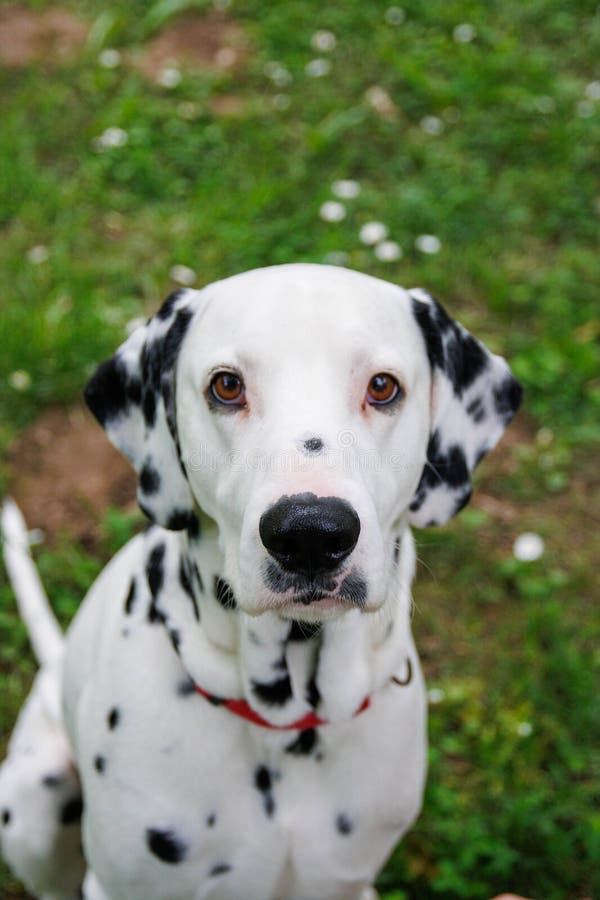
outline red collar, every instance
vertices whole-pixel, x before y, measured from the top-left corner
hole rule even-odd
[[[261,727],[276,730],[303,730],[322,726],[330,724],[329,720],[320,718],[315,712],[308,713],[300,719],[289,724],[281,725],[274,724],[265,719],[250,706],[245,699],[226,699],[213,695],[196,684],[194,684],[195,691],[216,706],[222,706],[238,717],[245,719]],[[403,679],[393,675],[390,680],[395,684],[402,687],[407,686],[411,683],[413,675],[413,669],[410,657],[406,658],[407,667],[406,674]],[[370,707],[371,698],[368,694],[354,713],[354,718]]]
[[[223,706],[232,713],[261,727],[276,730],[303,730],[329,724],[328,720],[320,718],[315,712],[311,712],[292,723],[283,725],[276,725],[265,719],[250,706],[245,699],[224,699],[216,697],[197,685],[194,685],[195,691],[215,705]],[[367,696],[353,715],[357,716],[370,706],[371,698]]]

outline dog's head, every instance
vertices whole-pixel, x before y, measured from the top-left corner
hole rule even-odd
[[[86,400],[116,446],[130,459],[139,474],[138,500],[147,516],[167,528],[196,530],[199,511],[216,522],[224,557],[224,573],[244,611],[254,614],[274,608],[293,618],[320,619],[350,607],[373,611],[382,605],[394,565],[394,542],[404,522],[423,527],[446,522],[468,502],[472,469],[496,443],[519,405],[521,392],[505,361],[487,350],[422,290],[406,291],[383,281],[346,270],[316,265],[288,265],[252,271],[194,291],[178,291],[100,367],[86,388]]]

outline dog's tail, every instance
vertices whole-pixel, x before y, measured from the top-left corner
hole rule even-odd
[[[16,597],[20,614],[26,626],[34,652],[40,666],[53,663],[59,659],[63,652],[64,638],[59,625],[53,613],[30,553],[27,529],[23,516],[14,501],[7,499],[3,504],[0,521],[3,539],[3,548],[5,565]]]

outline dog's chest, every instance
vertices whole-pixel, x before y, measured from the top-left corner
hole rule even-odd
[[[373,702],[372,708],[350,723],[300,731],[273,732],[245,722],[193,692],[162,628],[141,628],[133,640],[105,640],[106,659],[79,695],[75,741],[86,805],[84,824],[86,855],[111,900],[160,897],[178,898],[215,897],[275,898],[352,897],[355,885],[367,883],[418,810],[422,783],[423,715],[418,679],[415,692],[386,689]]]

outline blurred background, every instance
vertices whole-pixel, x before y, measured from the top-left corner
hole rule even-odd
[[[498,450],[479,467],[473,502],[449,527],[416,533],[420,558],[413,624],[428,680],[430,707],[430,773],[424,813],[382,874],[378,887],[386,900],[486,898],[509,889],[543,900],[600,896],[600,787],[598,681],[600,619],[594,601],[598,546],[600,119],[600,7],[597,0],[405,1],[400,7],[375,0],[259,2],[255,0],[84,0],[0,5],[0,286],[0,491],[15,494],[40,542],[35,551],[45,585],[65,626],[103,563],[141,524],[130,473],[79,403],[82,386],[93,370],[176,285],[198,286],[247,268],[293,261],[329,262],[361,270],[408,286],[423,285],[494,351],[506,354],[526,390],[524,407]],[[0,752],[34,675],[33,659],[3,572],[0,581]],[[0,896],[25,897],[6,870],[0,868]]]

